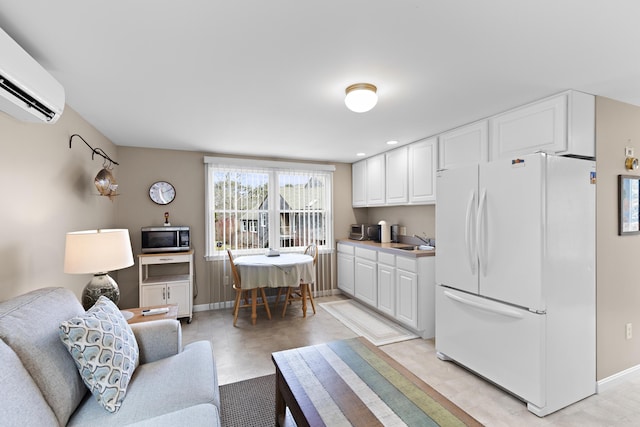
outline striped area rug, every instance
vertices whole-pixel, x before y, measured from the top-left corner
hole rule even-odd
[[[273,353],[273,358],[287,385],[310,425],[348,426],[481,426],[476,420],[362,337]]]
[[[349,299],[347,300],[333,301],[319,304],[321,307],[346,326],[357,334],[366,338],[375,345],[379,346],[407,340],[417,338],[418,336],[385,317],[374,312],[363,305],[353,300]]]

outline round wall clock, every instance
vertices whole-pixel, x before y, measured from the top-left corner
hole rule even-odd
[[[176,191],[172,184],[165,181],[158,181],[151,185],[149,189],[149,195],[152,201],[160,205],[166,205],[170,203],[174,200],[176,195]]]

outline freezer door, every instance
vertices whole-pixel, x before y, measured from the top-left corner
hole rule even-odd
[[[480,165],[479,176],[479,205],[477,219],[477,234],[480,278],[479,283],[480,295],[539,311],[546,311],[542,290],[542,267],[545,205],[544,200],[544,169],[545,155],[537,154],[511,160],[500,160]]]
[[[441,355],[454,360],[538,407],[544,407],[546,403],[543,369],[545,364],[544,353],[544,335],[546,315],[535,314],[523,309],[516,308],[480,297],[440,286],[436,286],[436,349]]]
[[[436,268],[436,283],[445,284],[474,293],[478,293],[478,266],[476,248],[476,218],[478,199],[477,191],[478,179],[478,165],[475,166],[439,171],[437,175],[438,201],[436,205],[436,227],[437,245]]]

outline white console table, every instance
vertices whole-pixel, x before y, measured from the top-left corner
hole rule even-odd
[[[174,304],[178,304],[178,318],[188,317],[188,323],[192,321],[193,299],[193,250],[185,252],[159,253],[142,254],[138,255],[139,261],[139,303],[141,307]]]

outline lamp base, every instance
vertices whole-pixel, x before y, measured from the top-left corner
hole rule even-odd
[[[82,304],[85,310],[87,310],[93,306],[100,296],[104,296],[108,298],[117,305],[119,301],[120,295],[118,286],[114,279],[107,274],[96,274],[83,290],[82,295]]]

